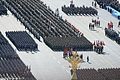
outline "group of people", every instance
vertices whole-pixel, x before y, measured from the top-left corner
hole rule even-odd
[[[63,57],[63,58],[67,59],[65,58],[71,58],[71,56],[73,56],[72,50],[73,51],[74,51],[78,52],[72,48],[64,48]],[[83,54],[79,55],[77,53],[77,58],[78,56],[81,60],[81,62],[84,62],[83,58]],[[89,56],[87,56],[87,62],[89,62]]]
[[[111,20],[108,24],[108,29],[113,29],[113,22]]]
[[[94,30],[94,23],[89,23],[89,28],[90,30]]]
[[[98,16],[97,19],[92,19],[92,21],[93,22],[89,23],[89,28],[90,30],[94,30],[95,27],[100,27],[100,21]],[[109,29],[113,29],[113,22],[111,21],[109,22],[108,23],[107,28]],[[120,27],[120,20],[118,23],[118,27]]]
[[[98,54],[102,54],[103,52],[104,47],[105,45],[104,41],[102,41],[96,40],[98,41],[94,41],[93,46],[94,51],[98,53]]]
[[[96,27],[100,27],[100,22],[99,17],[96,19],[92,19],[92,23],[89,23],[89,28],[90,30],[94,30],[95,25]]]
[[[100,21],[98,16],[97,19],[92,19],[92,21],[95,25],[96,26],[100,27]]]
[[[92,2],[92,6],[94,6],[96,8],[97,7],[97,3],[98,2],[94,1]]]
[[[64,58],[68,57],[66,58],[68,58],[72,56],[72,53],[73,49],[71,48],[64,48],[63,57]]]

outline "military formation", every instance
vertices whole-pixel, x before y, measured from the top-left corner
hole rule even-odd
[[[1,1],[0,2],[0,15],[7,15],[7,10],[4,5],[3,5]]]
[[[98,15],[98,11],[95,9],[91,7],[84,6],[84,5],[80,7],[74,7],[76,6],[72,3],[71,2],[70,6],[66,7],[66,5],[62,6],[62,10],[65,14],[70,15],[95,15],[93,16]]]
[[[8,31],[10,32],[6,32],[6,35],[16,47],[19,51],[37,51],[38,49],[38,45],[37,44],[32,38],[26,31]]]
[[[17,54],[16,52],[8,42],[4,36],[3,37],[2,33],[0,33],[0,79],[3,80],[36,80],[32,73],[31,74],[31,70],[30,67],[29,67],[25,65]]]

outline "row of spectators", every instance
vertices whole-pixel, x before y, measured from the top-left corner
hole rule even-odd
[[[5,38],[2,34],[1,32],[0,34],[0,79],[3,80],[36,80],[34,76],[32,74],[30,70],[30,67],[26,66],[21,60],[15,51]]]

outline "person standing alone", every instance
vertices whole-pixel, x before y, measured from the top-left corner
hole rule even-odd
[[[89,56],[87,56],[87,62],[89,62]]]

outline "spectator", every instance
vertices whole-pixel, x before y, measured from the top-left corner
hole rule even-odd
[[[96,9],[97,5],[97,2],[95,1],[94,6]]]
[[[67,55],[68,48],[64,48],[63,58],[65,58]]]
[[[69,53],[69,57],[73,56],[72,55],[73,48],[70,48]]]

